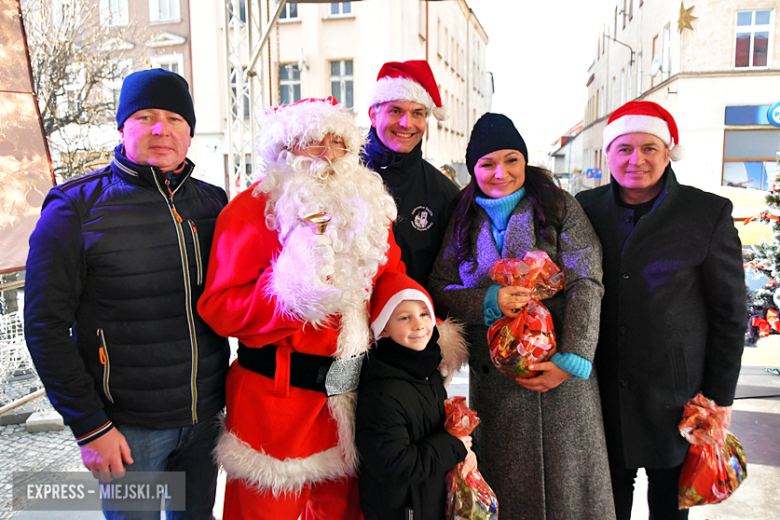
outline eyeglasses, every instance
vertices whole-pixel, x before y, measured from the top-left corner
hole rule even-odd
[[[334,146],[327,146],[319,144],[311,144],[309,145],[304,145],[300,146],[300,148],[307,151],[310,156],[318,158],[324,155],[328,149],[333,150],[335,156],[342,157],[353,152],[346,148]]]

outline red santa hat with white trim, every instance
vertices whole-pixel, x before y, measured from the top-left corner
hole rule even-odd
[[[387,62],[381,67],[375,83],[369,96],[369,106],[373,107],[391,101],[409,101],[421,104],[426,107],[426,114],[433,114],[437,120],[442,121],[449,117],[448,108],[442,105],[441,96],[432,71],[427,61],[423,60],[411,60],[403,62]]]
[[[385,328],[395,308],[404,300],[412,300],[421,301],[427,306],[432,319],[436,321],[433,305],[429,294],[423,287],[407,275],[400,272],[391,271],[385,273],[378,278],[372,297],[370,325],[374,338],[378,339]]]
[[[619,136],[631,133],[646,133],[656,136],[664,142],[669,149],[671,161],[679,161],[685,156],[685,148],[679,144],[679,133],[675,120],[669,112],[655,102],[647,101],[630,101],[614,111],[610,117],[603,133],[603,150],[608,156],[608,149],[611,143]]]

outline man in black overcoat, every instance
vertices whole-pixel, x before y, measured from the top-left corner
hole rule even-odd
[[[729,419],[740,367],[746,323],[746,300],[740,241],[732,219],[732,205],[730,200],[678,183],[669,161],[681,159],[684,153],[673,116],[654,102],[632,101],[613,112],[604,131],[604,148],[612,177],[611,184],[579,193],[577,198],[589,217],[603,245],[605,294],[602,304],[601,329],[595,360],[599,378],[617,519],[630,520],[634,480],[638,468],[644,467],[649,481],[648,499],[651,519],[687,519],[687,510],[678,510],[678,479],[689,445],[677,430],[686,402],[700,392],[726,409]]]

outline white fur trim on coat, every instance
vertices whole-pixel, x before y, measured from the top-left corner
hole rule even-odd
[[[442,362],[438,368],[445,381],[445,386],[449,385],[454,373],[468,363],[468,346],[464,336],[464,326],[448,317],[446,320],[437,324],[440,337],[438,343],[441,349],[442,355]]]
[[[216,459],[226,470],[228,479],[242,481],[247,486],[270,492],[277,497],[282,494],[293,493],[300,493],[304,486],[327,480],[335,480],[347,476],[354,476],[357,472],[358,458],[354,438],[357,393],[355,391],[328,398],[328,406],[332,416],[338,424],[339,445],[307,457],[281,460],[269,455],[262,449],[256,450],[232,432],[224,429],[219,438],[214,452]]]
[[[228,480],[240,480],[248,487],[255,487],[261,490],[270,492],[276,497],[282,494],[299,493],[305,485],[316,482],[339,479],[346,475],[354,473],[347,465],[338,446],[304,458],[279,460],[265,453],[262,449],[258,451],[229,431],[224,431],[221,435],[214,451],[217,461],[225,468]]]

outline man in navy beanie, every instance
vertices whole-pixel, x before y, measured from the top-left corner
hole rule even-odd
[[[80,445],[84,465],[104,482],[124,476],[125,472],[185,472],[186,478],[185,511],[168,511],[168,518],[212,519],[217,470],[212,454],[218,431],[217,414],[224,408],[224,387],[229,355],[228,344],[197,316],[196,305],[202,291],[216,218],[228,200],[222,189],[192,178],[194,164],[186,157],[195,128],[194,107],[185,78],[159,68],[132,73],[124,80],[116,116],[122,142],[115,148],[113,162],[103,169],[53,188],[46,197],[40,219],[30,239],[25,292],[25,332],[27,344],[51,402],[62,416]],[[104,502],[105,518],[159,519],[159,511],[121,511],[134,504]]]

